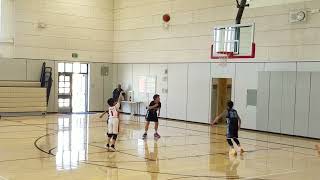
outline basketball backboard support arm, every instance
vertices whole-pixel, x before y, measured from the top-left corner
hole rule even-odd
[[[248,3],[247,5],[247,0],[241,0],[240,4],[238,0],[236,0],[237,4],[238,12],[236,17],[236,21],[235,24],[241,24],[241,21],[243,13],[245,9],[245,7],[248,7],[249,5]]]
[[[243,13],[245,9],[245,7],[250,6],[247,4],[247,0],[241,0],[240,4],[239,1],[240,0],[236,0],[237,4],[238,12],[236,17],[235,24],[241,24],[241,20],[243,15]],[[236,28],[235,31],[235,40],[241,41],[240,40],[240,28]],[[238,44],[235,46],[235,50],[239,48],[239,47],[236,46],[240,46]]]

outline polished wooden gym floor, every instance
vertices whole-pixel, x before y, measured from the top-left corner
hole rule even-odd
[[[104,148],[106,124],[104,119],[98,119],[99,114],[90,115],[49,115],[45,117],[19,117],[1,118],[0,123],[0,180],[6,179],[13,180],[51,180],[55,179],[64,180],[170,180],[242,179],[263,180],[320,180],[320,158],[314,150],[314,144],[318,141],[307,139],[247,131],[240,131],[240,141],[247,152],[241,156],[229,157],[228,152],[228,147],[225,141],[225,128],[221,126],[214,128],[205,125],[166,120],[161,120],[160,133],[162,137],[158,140],[153,139],[153,130],[149,132],[149,136],[147,140],[140,139],[144,128],[144,120],[137,118],[129,120],[127,116],[122,116],[121,127],[121,133],[116,147],[119,152],[109,152]]]

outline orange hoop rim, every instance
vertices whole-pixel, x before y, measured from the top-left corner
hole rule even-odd
[[[227,58],[232,59],[239,58],[237,59],[249,58],[255,58],[256,50],[256,46],[255,42],[252,42],[251,47],[251,54],[245,55],[235,55],[234,52],[225,51],[221,51],[215,52],[216,54],[215,56],[214,51],[214,47],[215,46],[211,45],[211,59],[220,59]]]

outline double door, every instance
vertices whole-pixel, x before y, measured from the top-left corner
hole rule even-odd
[[[87,74],[88,64],[83,64],[73,63],[75,64],[67,63],[59,63],[59,67],[66,67],[64,68],[60,68],[58,74],[58,104],[59,112],[64,113],[78,113],[87,112],[88,110],[88,72]],[[77,65],[79,65],[79,70],[76,69]],[[73,67],[68,69],[68,65]],[[81,66],[81,72],[80,70]]]

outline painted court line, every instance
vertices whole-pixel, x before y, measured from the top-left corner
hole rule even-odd
[[[280,175],[290,174],[298,171],[296,170],[287,170],[284,172],[282,172],[269,174],[257,176],[247,177],[243,179],[246,179],[248,180],[253,179],[259,179],[269,177]],[[283,169],[282,171],[284,171]]]

